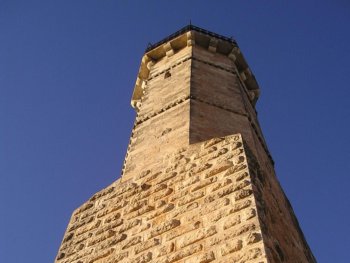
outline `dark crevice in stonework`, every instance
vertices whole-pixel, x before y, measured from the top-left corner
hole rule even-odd
[[[168,71],[166,71],[164,75],[164,79],[166,79],[171,77],[171,73]]]
[[[278,255],[281,262],[284,262],[285,257],[284,254],[281,249],[279,245],[276,243],[275,245],[275,249]]]

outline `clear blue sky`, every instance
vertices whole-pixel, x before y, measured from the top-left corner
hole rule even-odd
[[[53,262],[72,211],[92,195],[119,177],[135,114],[129,104],[141,57],[148,43],[157,41],[186,25],[191,18],[193,24],[236,39],[261,87],[261,96],[257,105],[260,121],[268,144],[276,164],[276,170],[281,183],[294,208],[307,240],[319,262],[349,262],[350,230],[350,195],[349,191],[350,145],[349,141],[350,129],[350,4],[347,0],[311,1],[141,1],[84,0],[56,1],[0,0],[0,263],[44,263]]]

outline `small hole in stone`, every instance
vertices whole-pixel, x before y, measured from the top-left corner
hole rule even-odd
[[[165,71],[164,79],[171,77],[171,74],[168,70],[166,73]]]

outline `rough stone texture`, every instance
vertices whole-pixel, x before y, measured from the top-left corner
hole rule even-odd
[[[225,262],[316,262],[304,238],[292,209],[275,176],[272,161],[261,132],[254,107],[258,94],[256,82],[236,44],[211,33],[191,28],[185,32],[181,32],[147,52],[143,58],[131,104],[138,110],[121,178],[92,197],[73,213],[56,258],[56,263],[100,263],[129,262],[135,263],[156,262],[166,263]]]
[[[233,135],[185,147],[180,151],[164,156],[161,161],[162,169],[150,169],[140,174],[139,178],[123,182],[119,180],[95,195],[85,204],[74,212],[60,250],[57,262],[180,262],[211,262],[217,260],[228,260],[232,257],[243,258],[246,251],[260,251],[251,258],[264,261],[265,251],[261,236],[261,227],[255,211],[256,203],[241,135]]]

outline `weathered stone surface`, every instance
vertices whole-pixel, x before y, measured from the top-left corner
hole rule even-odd
[[[142,255],[130,261],[132,263],[146,263],[151,261],[152,259],[152,253],[150,252],[147,253]]]
[[[207,263],[211,262],[215,260],[215,255],[211,250],[210,252],[206,252],[192,257],[184,261],[187,263]]]
[[[192,233],[193,232],[184,235],[180,237],[177,241],[178,246],[181,248],[202,240],[217,233],[216,228],[215,226],[211,226],[210,228],[199,229]]]
[[[248,235],[246,243],[249,244],[255,243],[260,241],[262,238],[260,233],[253,232]]]
[[[169,263],[170,263],[181,260],[182,259],[198,252],[202,250],[203,248],[203,246],[198,244],[195,244],[191,246],[174,253],[168,256],[162,261],[160,262]]]
[[[173,219],[164,223],[159,226],[155,227],[152,231],[151,229],[150,236],[151,238],[157,236],[174,228],[180,225],[181,224],[180,220]]]
[[[240,240],[236,240],[234,241],[228,242],[222,246],[221,251],[222,256],[226,256],[227,254],[235,252],[241,250],[243,246],[242,243],[244,243]]]
[[[137,245],[134,250],[135,254],[137,254],[150,248],[156,246],[160,244],[160,239],[153,238],[155,239],[148,240]]]
[[[223,225],[223,229],[225,230],[240,223],[241,223],[241,219],[240,215],[235,215],[237,216],[232,216],[225,220]]]
[[[168,40],[146,53],[142,61],[131,104],[138,110],[121,177],[109,186],[94,195],[73,213],[56,258],[56,263],[169,263],[286,262],[315,262],[303,236],[290,206],[274,174],[273,165],[257,120],[255,105],[258,94],[257,84],[236,44],[232,41],[217,35],[192,29]]]
[[[206,169],[198,169],[195,165],[192,172],[183,173],[185,180],[176,181],[173,178],[182,175],[178,173],[172,177],[173,183],[171,189],[164,180],[151,181],[144,185],[145,178],[155,173],[150,170],[137,181],[125,183],[118,181],[112,185],[114,190],[95,195],[91,205],[78,210],[81,216],[88,212],[91,217],[80,217],[71,222],[63,241],[71,245],[62,248],[56,260],[59,262],[65,259],[70,263],[77,258],[83,259],[90,256],[95,255],[91,260],[107,260],[111,262],[113,258],[123,262],[152,262],[156,258],[163,262],[174,262],[184,259],[188,262],[212,262],[231,252],[221,252],[222,248],[232,252],[234,248],[222,246],[241,236],[246,241],[239,250],[244,250],[244,246],[257,243],[264,250],[263,243],[252,236],[246,236],[248,232],[260,229],[255,223],[246,225],[242,219],[251,220],[256,215],[251,196],[251,181],[246,179],[235,183],[236,173],[231,171],[229,176],[222,173],[233,166],[227,165],[220,160],[214,158]],[[173,172],[178,169],[166,160],[173,158],[181,160],[190,160],[183,163],[196,162],[191,156],[196,149],[192,146],[179,153],[169,156],[164,159],[163,171]],[[237,143],[237,134],[230,140],[219,140],[212,149],[212,154],[220,149],[221,145],[229,145]],[[221,151],[220,157],[230,155],[230,151]],[[199,151],[206,148],[199,144],[195,146]],[[219,173],[216,167],[216,162],[220,162]],[[95,203],[104,204],[99,210]],[[69,250],[69,247],[77,246],[77,250]],[[89,253],[83,254],[89,248],[94,249]],[[205,179],[205,174],[214,174],[206,179]],[[210,248],[215,250],[206,251]],[[240,199],[236,200],[238,195]]]

